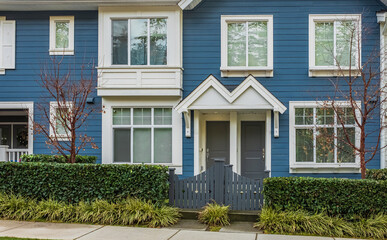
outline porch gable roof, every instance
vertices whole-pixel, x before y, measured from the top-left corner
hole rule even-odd
[[[217,104],[222,102],[232,105],[237,101],[239,101],[237,105],[230,108],[234,110],[241,109],[272,109],[273,111],[277,111],[283,114],[287,108],[269,91],[251,75],[246,78],[242,83],[231,92],[212,75],[211,75],[205,80],[199,86],[175,107],[175,110],[180,113],[187,112],[192,109],[197,109],[194,105],[201,97],[207,94],[213,97],[213,102],[210,102],[208,108],[204,107],[200,108],[200,109],[231,109],[226,107],[222,108],[221,103],[218,108],[216,108]],[[250,102],[254,99],[260,102]],[[242,97],[245,95],[249,95],[244,98]]]

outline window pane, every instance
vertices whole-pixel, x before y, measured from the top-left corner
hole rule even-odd
[[[134,129],[133,136],[133,162],[136,163],[151,163],[151,129]]]
[[[344,66],[349,66],[351,60],[351,66],[355,66],[356,63],[355,58],[356,60],[355,28],[355,23],[351,21],[339,21],[338,23],[337,21],[336,40],[337,63],[337,65]],[[351,45],[352,43],[352,47],[351,49]]]
[[[155,129],[154,132],[154,162],[157,163],[172,163],[172,129],[170,128],[167,128],[163,129]]]
[[[342,122],[347,125],[351,125],[355,123],[355,122],[353,114],[352,108],[340,108],[342,109],[338,109],[338,118],[337,123],[340,127]],[[340,116],[341,122],[339,119]]]
[[[130,163],[131,153],[130,151],[131,147],[131,129],[114,129],[114,162],[125,162]]]
[[[354,163],[355,161],[355,152],[353,148],[349,145],[347,140],[345,136],[346,136],[343,129],[341,128],[337,129],[338,133],[337,146],[338,160],[337,158],[338,163]],[[354,144],[355,142],[355,128],[346,128],[346,132],[350,140],[350,143]]]
[[[317,116],[316,123],[319,125],[330,125],[334,124],[334,110],[331,108],[318,108],[316,112]]]
[[[147,65],[147,51],[148,45],[147,47],[148,31],[148,19],[134,19],[130,20],[131,24],[130,29],[131,35],[130,39],[131,41],[131,65]]]
[[[167,63],[167,20],[165,19],[150,19],[150,64],[153,65],[166,65]]]
[[[228,25],[228,66],[246,66],[246,23],[231,23],[229,24]]]
[[[313,130],[311,129],[296,129],[296,162],[313,162]]]
[[[112,28],[113,58],[113,64],[128,64],[128,21],[126,20],[119,20],[115,21],[112,21]]]
[[[56,108],[56,114],[55,118],[56,124],[56,133],[59,135],[66,135],[66,127],[67,117],[69,109],[67,108]]]
[[[10,149],[11,147],[11,126],[9,125],[0,125],[0,145],[8,145]]]
[[[113,111],[113,125],[131,125],[131,109],[129,108],[114,108]]]
[[[267,66],[267,22],[249,22],[248,25],[248,48],[249,46],[248,55],[249,53],[248,60],[248,65],[251,66]]]
[[[295,111],[295,124],[298,125],[312,125],[313,123],[313,108],[296,108]]]
[[[61,22],[56,22],[56,40],[55,47],[58,48],[68,48],[69,46],[69,21],[65,21]]]
[[[335,24],[327,22],[329,23],[315,23],[315,65],[318,66],[330,66],[334,65],[334,25]]]
[[[319,163],[334,163],[334,129],[332,128],[318,128],[316,132],[316,162]]]
[[[26,125],[13,125],[13,148],[25,149],[28,148],[28,126]]]
[[[134,125],[151,125],[151,109],[149,108],[135,108],[133,114]]]
[[[157,125],[172,125],[172,109],[168,108],[155,108],[154,111],[154,124]]]

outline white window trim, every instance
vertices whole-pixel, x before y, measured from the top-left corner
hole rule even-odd
[[[309,77],[323,77],[344,76],[348,76],[350,69],[352,74],[359,74],[359,70],[357,68],[361,62],[361,51],[362,43],[360,43],[360,59],[356,59],[356,63],[355,66],[349,67],[341,66],[341,70],[336,66],[315,66],[315,22],[324,22],[347,21],[356,21],[358,24],[357,29],[360,30],[359,36],[361,40],[361,32],[362,26],[361,22],[362,16],[361,14],[323,14],[325,15],[317,14],[310,14],[309,17]]]
[[[296,152],[295,150],[296,146],[296,136],[295,131],[296,127],[295,122],[295,108],[310,108],[323,107],[327,103],[323,101],[290,101],[289,104],[289,170],[290,173],[360,173],[360,157],[356,154],[355,163],[296,163]],[[355,143],[358,147],[360,144],[360,131],[359,127],[355,125]],[[350,103],[346,101],[336,101],[336,105],[337,104],[343,107],[351,107]],[[356,117],[361,122],[360,116],[360,112],[357,112]],[[357,102],[357,106],[361,106],[361,102]]]
[[[273,15],[222,15],[221,18],[221,66],[220,68],[222,77],[246,77],[249,75],[253,75],[256,77],[273,77]],[[267,60],[268,66],[264,67],[240,67],[228,66],[228,30],[228,26],[227,28],[229,22],[246,22],[249,21],[267,21],[267,37],[268,35],[267,44],[267,55],[268,59]]]
[[[49,51],[50,55],[74,55],[74,16],[50,16],[50,28],[49,32],[50,32],[49,36],[50,40],[49,47]],[[58,21],[69,21],[69,44],[68,48],[56,48],[56,24],[54,24]]]
[[[34,107],[34,103],[32,102],[0,102],[0,109],[27,109],[28,111],[28,152],[29,154],[33,154],[33,139],[34,141],[33,132],[33,128]]]
[[[141,98],[124,98],[102,98],[103,113],[102,114],[102,164],[130,164],[137,165],[140,163],[115,163],[113,156],[114,152],[113,137],[113,123],[112,112],[113,108],[172,108],[172,163],[144,163],[147,165],[164,165],[170,167],[176,168],[176,174],[182,174],[183,167],[182,152],[183,147],[182,142],[183,137],[182,128],[182,115],[173,109],[180,100],[170,99],[166,99],[161,97]]]
[[[50,123],[51,123],[49,127],[50,127],[50,137],[53,138],[55,137],[54,130],[52,126],[52,123],[55,121],[56,117],[56,110],[59,106],[58,102],[52,101],[54,102],[50,102]],[[69,134],[56,134],[57,140],[60,141],[68,141],[70,140],[72,136]],[[73,103],[71,102],[67,102],[66,105],[67,108],[71,109],[73,105]]]

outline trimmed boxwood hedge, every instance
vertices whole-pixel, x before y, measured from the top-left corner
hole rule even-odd
[[[161,166],[139,165],[127,165],[77,164],[42,163],[0,163],[0,192],[10,193],[39,200],[46,199],[50,199],[57,200],[69,203],[76,203],[82,201],[91,201],[97,199],[103,199],[109,201],[131,197],[158,202],[164,202],[168,197],[168,180],[167,167]]]
[[[387,169],[367,169],[366,176],[367,179],[382,180],[387,180]]]
[[[356,215],[365,217],[372,214],[387,213],[387,181],[364,180],[356,179],[315,178],[307,177],[277,177],[275,178],[266,178],[264,181],[264,197],[266,206],[279,210],[304,210],[313,213],[325,212],[331,216],[340,216],[350,218]]]
[[[64,156],[60,155],[54,155],[36,154],[34,155],[32,154],[28,155],[22,155],[20,159],[21,159],[21,162],[37,162],[56,163],[65,163],[68,161],[67,160]],[[75,159],[76,164],[77,163],[96,163],[97,157],[93,156],[87,156],[77,155]]]

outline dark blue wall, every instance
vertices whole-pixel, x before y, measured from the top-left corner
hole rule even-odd
[[[70,15],[75,17],[75,56],[65,56],[63,69],[72,68],[74,79],[79,79],[79,70],[82,64],[92,66],[93,60],[97,66],[98,60],[98,11],[80,11],[78,12],[0,12],[0,16],[6,16],[6,20],[16,20],[16,70],[6,70],[6,74],[0,76],[0,101],[4,102],[15,101],[33,101],[35,106],[35,120],[39,120],[41,116],[37,110],[36,104],[43,103],[49,106],[49,101],[54,100],[45,98],[45,90],[39,86],[40,70],[45,63],[50,62],[49,49],[49,16],[59,16]],[[88,136],[92,137],[99,148],[101,148],[101,102],[100,98],[96,98],[95,104],[96,112],[89,117],[82,131],[87,133]],[[35,135],[34,144],[34,153],[53,153],[52,149],[49,149],[45,143],[46,139],[40,135]],[[93,150],[89,147],[80,153],[83,154],[98,156],[100,162],[100,149]],[[96,90],[92,94],[93,97],[97,97]],[[62,57],[58,56],[57,59]]]
[[[232,85],[239,84],[244,78],[220,78],[221,52],[220,15],[245,15],[252,14],[273,15],[274,19],[274,78],[256,78],[287,107],[289,107],[289,101],[304,101],[327,100],[333,91],[332,84],[328,78],[308,78],[308,36],[309,14],[362,14],[362,24],[367,27],[369,32],[363,41],[362,54],[364,62],[372,50],[379,49],[379,26],[376,19],[376,12],[386,8],[379,0],[250,0],[238,1],[234,0],[203,0],[203,2],[193,10],[184,11],[183,50],[184,84],[184,96],[186,96],[204,80],[210,73],[226,85]],[[289,176],[289,110],[280,117],[280,138],[272,138],[272,176]],[[183,176],[193,176],[193,138],[184,138],[183,161]],[[373,161],[368,164],[368,168],[380,168],[380,159],[378,154]],[[359,177],[355,174],[320,174],[315,176]],[[368,146],[375,145],[376,138],[369,138]],[[373,129],[378,128],[378,121],[374,121]]]

